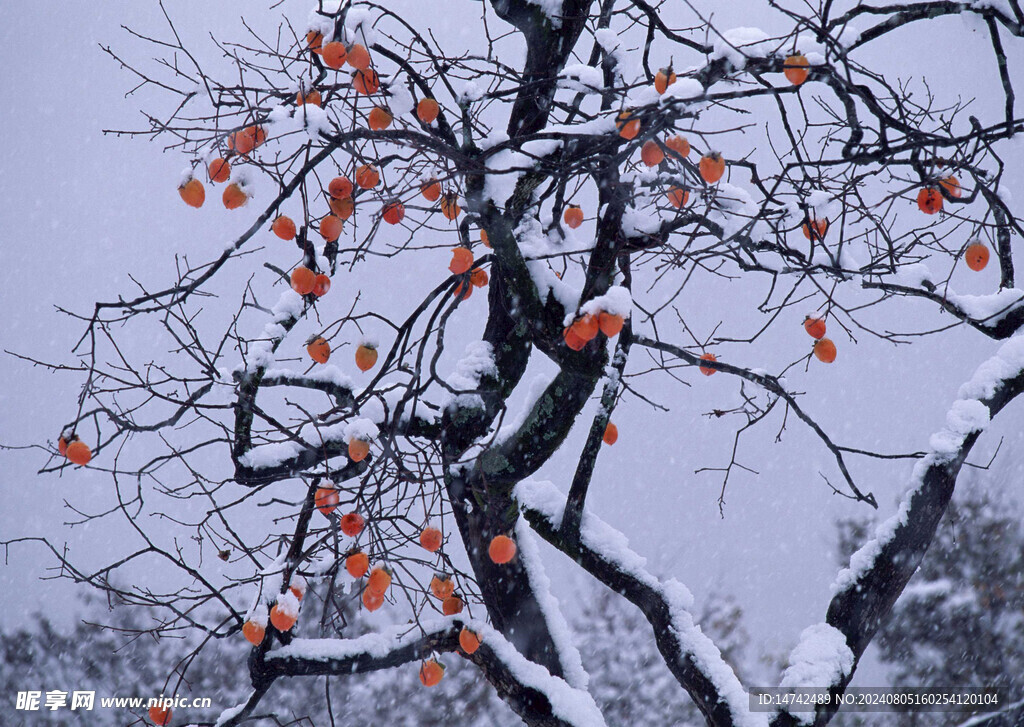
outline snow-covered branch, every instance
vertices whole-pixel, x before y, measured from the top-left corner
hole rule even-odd
[[[897,513],[878,527],[874,537],[862,546],[851,558],[849,567],[840,572],[833,587],[835,594],[827,611],[827,623],[842,633],[855,658],[859,658],[915,571],[931,541],[953,493],[959,471],[981,433],[992,419],[1024,390],[1024,336],[1018,335],[1003,344],[993,357],[981,364],[972,378],[960,388],[960,397],[948,411],[946,427],[931,437],[929,454],[915,465],[910,487]],[[848,672],[837,675],[830,687],[840,694],[852,677],[856,661]],[[822,710],[817,714],[815,724],[825,724],[834,712]]]
[[[581,520],[579,538],[568,541],[562,537],[560,529],[567,497],[549,482],[525,481],[516,486],[514,493],[522,514],[539,535],[571,558],[604,584],[623,595],[641,610],[651,623],[658,648],[670,670],[713,727],[767,727],[769,714],[750,712],[748,695],[732,668],[723,660],[720,651],[695,622],[691,611],[693,597],[684,585],[674,580],[663,582],[646,570],[644,559],[629,548],[625,537],[591,513],[584,511]]]

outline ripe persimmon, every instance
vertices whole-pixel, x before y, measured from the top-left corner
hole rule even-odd
[[[440,549],[443,539],[441,531],[437,528],[428,526],[422,530],[419,537],[419,541],[422,547],[429,552],[433,553]]]
[[[186,181],[178,187],[179,194],[182,200],[188,205],[195,208],[201,208],[205,200],[205,190],[203,184],[197,179],[193,177]]]
[[[793,85],[798,86],[805,82],[809,75],[809,62],[807,58],[801,54],[794,54],[786,58],[784,64],[784,75]]]
[[[273,222],[271,228],[275,235],[284,240],[291,240],[295,238],[296,234],[296,226],[293,220],[286,216],[280,214]]]
[[[380,180],[379,171],[372,165],[362,165],[357,169],[355,177],[356,183],[361,189],[371,189],[377,186]]]
[[[431,178],[421,184],[421,194],[427,201],[434,202],[440,197],[441,191],[441,185],[435,178]]]
[[[454,591],[455,585],[454,581],[445,574],[435,574],[432,578],[430,584],[430,590],[434,597],[443,601],[452,595]]]
[[[85,466],[91,461],[92,453],[88,445],[77,439],[68,444],[66,450],[65,455],[68,460],[74,464],[81,466]]]
[[[832,363],[836,359],[837,351],[835,344],[829,338],[821,338],[814,343],[813,348],[813,353],[816,358],[824,363]]]
[[[489,238],[488,234],[485,229],[480,229],[480,236],[482,244],[489,249],[493,248],[492,247]]]
[[[353,438],[348,445],[348,457],[354,462],[359,462],[365,459],[369,454],[369,443],[361,439]]]
[[[680,209],[687,204],[689,196],[689,191],[677,186],[673,186],[666,194],[669,204],[675,208]]]
[[[262,126],[256,125],[252,125],[234,132],[228,136],[228,148],[242,155],[247,155],[263,143],[266,139],[266,133]]]
[[[239,208],[245,205],[248,201],[249,197],[245,190],[237,183],[231,183],[226,186],[222,194],[222,200],[224,207],[230,210]]]
[[[987,246],[979,242],[974,242],[967,247],[964,254],[965,261],[970,270],[978,272],[982,270],[987,266],[990,256],[990,252]]]
[[[477,651],[481,642],[478,634],[465,627],[460,631],[459,640],[460,646],[464,653],[471,655]]]
[[[324,239],[329,242],[334,242],[339,238],[343,230],[343,222],[340,218],[333,215],[326,215],[321,221],[319,227],[319,232]]]
[[[437,101],[432,98],[424,98],[418,102],[416,110],[417,117],[425,124],[429,124],[436,120],[439,114],[439,106]]]
[[[353,187],[352,183],[346,176],[342,175],[334,178],[328,183],[328,192],[329,196],[335,199],[351,198]]]
[[[364,71],[356,71],[352,77],[352,87],[359,93],[363,95],[373,95],[379,90],[380,84],[378,74],[372,69]]]
[[[438,684],[442,679],[444,675],[444,667],[434,659],[423,661],[419,671],[419,678],[422,684],[427,687],[432,687]]]
[[[563,220],[568,227],[575,229],[581,226],[584,220],[584,214],[580,206],[572,204],[567,206],[563,215]]]
[[[379,106],[375,106],[369,113],[367,119],[370,130],[385,130],[391,125],[393,118],[392,114],[385,109]]]
[[[962,195],[962,190],[961,185],[957,177],[953,176],[949,176],[940,180],[939,184],[947,193],[951,198],[960,198]]]
[[[452,258],[449,267],[450,271],[455,274],[462,274],[468,271],[472,267],[473,259],[473,254],[468,248],[462,247],[458,247],[453,250]]]
[[[491,541],[489,545],[488,552],[490,559],[496,564],[505,564],[512,560],[516,553],[517,548],[514,540],[505,535],[497,535]]]
[[[575,320],[571,327],[573,328],[577,336],[588,342],[597,336],[599,329],[599,323],[598,316],[590,314],[585,314]]]
[[[600,331],[610,338],[616,336],[621,330],[624,324],[624,320],[622,316],[602,311],[598,316],[598,322]]]
[[[814,339],[820,339],[824,337],[826,332],[826,324],[825,319],[811,316],[807,316],[803,324],[806,332]]]
[[[617,426],[613,422],[609,421],[607,424],[602,436],[602,441],[606,444],[613,445],[617,442],[618,434]]]
[[[808,240],[812,239],[812,230],[814,234],[814,239],[819,241],[824,239],[829,225],[828,218],[816,218],[812,216],[809,218],[810,226],[806,221],[802,226],[802,233]]]
[[[294,574],[290,580],[288,589],[296,598],[300,602],[302,601],[306,593],[308,586],[306,579],[301,574]]]
[[[313,290],[316,283],[316,274],[311,270],[303,266],[298,266],[292,271],[290,280],[292,289],[301,295],[309,295]]]
[[[62,434],[58,439],[58,453],[62,456],[66,456],[67,446],[68,448],[69,441],[74,441],[78,438],[73,436],[71,438],[67,438]]]
[[[148,715],[153,724],[162,727],[169,725],[172,715],[172,710],[168,707],[155,706],[148,709]]]
[[[252,644],[257,646],[262,643],[265,637],[265,627],[251,620],[245,622],[242,628],[242,632],[245,639]]]
[[[322,487],[317,489],[315,494],[314,503],[318,510],[326,517],[331,515],[337,507],[339,503],[339,494],[337,489],[332,487]]]
[[[656,141],[652,139],[647,141],[642,145],[641,152],[641,159],[644,164],[649,167],[653,167],[657,166],[664,160],[665,156],[663,151]]]
[[[342,220],[346,220],[350,218],[354,212],[354,201],[352,197],[346,197],[338,199],[330,199],[328,204],[332,214]]]
[[[378,353],[376,349],[372,344],[364,343],[357,347],[355,354],[355,362],[358,368],[364,372],[370,370],[376,364],[378,357]]]
[[[300,106],[308,104],[314,106],[321,107],[322,103],[322,96],[318,90],[313,89],[307,92],[298,91],[296,95],[296,105]]]
[[[457,595],[452,595],[442,601],[442,613],[446,616],[455,615],[462,612],[464,608],[464,601]]]
[[[320,336],[315,336],[307,345],[307,353],[313,361],[322,364],[326,364],[329,359],[331,351],[330,345],[327,340]]]
[[[471,282],[462,280],[456,283],[453,289],[453,296],[461,302],[472,296],[473,288]]]
[[[382,210],[382,217],[385,222],[392,225],[397,225],[404,219],[405,213],[404,205],[401,202],[393,201],[386,204]]]
[[[287,632],[294,626],[297,621],[297,614],[288,609],[283,607],[280,603],[276,603],[270,610],[270,621],[277,630],[281,632]]]
[[[940,192],[935,187],[925,187],[920,190],[917,197],[917,203],[920,210],[926,214],[932,215],[937,213],[943,208],[943,198]]]
[[[347,59],[347,52],[343,43],[335,41],[323,45],[321,53],[324,65],[334,70],[340,70],[344,65]]]
[[[316,275],[316,281],[312,293],[317,297],[321,297],[330,291],[331,283],[331,278],[325,274],[321,273]]]
[[[455,220],[461,212],[461,208],[458,203],[458,195],[452,192],[450,192],[443,195],[441,199],[440,206],[441,211],[444,217],[449,220]]]
[[[666,138],[664,145],[684,159],[689,155],[691,149],[688,140],[684,137],[677,135]]]
[[[350,66],[361,71],[365,71],[369,69],[371,64],[371,59],[367,49],[363,44],[355,43],[348,48],[347,57],[347,61]]]
[[[350,576],[354,578],[360,578],[366,574],[369,568],[369,559],[366,553],[360,551],[350,554],[345,561],[345,567]]]
[[[472,269],[470,273],[470,281],[473,286],[479,288],[485,287],[489,281],[489,277],[487,272],[481,268],[477,267]]]
[[[710,376],[716,373],[716,369],[702,365],[700,365],[699,368],[700,372],[706,376]],[[705,353],[700,356],[701,360],[714,362],[718,360],[714,353]]]
[[[361,533],[365,525],[365,519],[359,514],[355,512],[351,512],[344,515],[340,518],[340,528],[343,533],[350,537],[356,537]]]
[[[580,337],[572,325],[565,328],[563,332],[563,338],[567,346],[574,351],[581,351],[586,345],[588,341]]]
[[[322,54],[323,35],[319,32],[315,30],[309,30],[306,36],[307,46],[313,53]]]
[[[364,588],[361,598],[363,604],[367,611],[372,612],[378,609],[383,605],[385,597],[383,593],[378,593],[370,591],[368,588]]]
[[[211,161],[207,168],[209,177],[212,183],[223,183],[229,179],[231,168],[229,162],[221,157],[218,157]]]
[[[655,76],[654,83],[655,88],[659,94],[664,94],[669,86],[674,84],[678,78],[671,67],[660,69]]]
[[[366,590],[382,595],[386,593],[390,586],[392,581],[391,575],[386,568],[379,566],[371,570],[366,586]]]
[[[700,174],[706,183],[713,184],[720,180],[724,174],[725,168],[725,160],[719,152],[711,152],[701,157],[698,165]]]
[[[620,135],[623,139],[630,140],[634,139],[640,132],[641,123],[640,119],[635,117],[632,110],[625,110],[620,113],[617,118],[616,124]]]

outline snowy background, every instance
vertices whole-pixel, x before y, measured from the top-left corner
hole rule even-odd
[[[0,3],[0,136],[5,146],[0,177],[0,299],[4,313],[0,348],[49,361],[70,361],[68,352],[85,327],[54,310],[57,306],[87,315],[93,302],[133,290],[128,273],[154,284],[171,280],[175,251],[203,261],[251,223],[254,208],[240,216],[209,205],[198,224],[174,191],[186,159],[153,143],[102,134],[102,129],[142,127],[138,107],[158,100],[148,91],[125,98],[135,81],[99,48],[104,44],[133,59],[150,51],[120,29],[164,30],[156,2],[106,0],[99,3]],[[701,604],[715,593],[731,593],[742,608],[755,651],[788,652],[806,626],[822,621],[837,568],[836,520],[866,513],[866,506],[832,495],[818,472],[834,477],[834,463],[808,430],[792,420],[780,444],[772,427],[762,427],[746,438],[740,460],[760,474],[737,473],[730,482],[724,518],[718,512],[719,475],[694,470],[727,463],[734,433],[730,422],[702,415],[735,402],[735,384],[719,375],[692,388],[640,386],[671,410],[665,414],[629,398],[615,412],[620,439],[614,450],[601,455],[588,506],[626,535],[654,573],[685,582]],[[1000,345],[963,327],[896,347],[867,337],[841,343],[840,356],[832,367],[814,366],[799,379],[805,406],[840,444],[890,452],[922,450],[932,432],[941,428],[959,387]],[[99,510],[111,483],[107,475],[77,468],[60,477],[35,475],[46,455],[38,448],[2,452],[0,538],[43,535],[68,546],[81,562],[98,564],[117,550],[116,532],[66,524],[79,518],[64,505]],[[18,446],[54,440],[75,409],[81,379],[76,375],[54,374],[5,354],[0,360],[0,444]],[[10,549],[0,567],[0,629],[21,626],[32,611],[44,611],[58,623],[72,624],[81,616],[73,585],[43,580],[54,561],[42,548],[24,545]],[[214,64],[218,54],[208,37],[241,38],[240,14],[255,29],[273,32],[282,13],[302,25],[310,3],[289,0],[266,12],[261,3],[172,0],[166,4],[187,45]],[[974,485],[1024,498],[1024,409],[1018,401],[997,418],[975,448],[970,461],[984,464],[1004,439],[997,466],[972,478]],[[876,58],[874,66],[905,78],[933,68],[936,48],[955,48],[959,36],[975,29],[955,18],[932,24],[928,35],[912,31],[892,36],[889,56]],[[474,10],[475,2],[388,2],[453,46],[472,48],[479,42],[457,18]],[[876,493],[882,518],[893,512],[914,464],[852,459],[852,471],[861,488]],[[942,70],[951,89],[970,89],[982,109],[990,97],[1000,104],[992,56],[956,58]],[[774,336],[743,356],[742,363],[772,369],[804,353],[806,337],[794,312]],[[580,576],[563,557],[541,544],[554,591],[575,623],[580,613],[573,601]],[[904,317],[881,322],[894,331],[924,330],[950,322],[929,303],[907,301],[884,309]],[[589,421],[585,413],[564,451],[537,475],[566,488]],[[740,3],[695,2],[723,29],[752,23],[748,6]],[[1024,150],[1018,144],[1005,181],[1017,199],[1024,198]],[[741,290],[712,300],[705,320],[713,325],[714,307],[740,304],[762,291]],[[868,659],[854,684],[877,686],[885,677]],[[423,285],[410,270],[391,280],[395,292]],[[1011,68],[1024,68],[1020,43],[1009,48]],[[539,367],[523,380],[550,373]]]

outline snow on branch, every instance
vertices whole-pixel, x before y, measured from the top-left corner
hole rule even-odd
[[[843,633],[856,661],[869,643],[884,616],[888,613],[918,566],[952,497],[958,473],[979,435],[993,418],[1024,389],[1024,335],[1019,334],[1002,345],[995,355],[980,365],[971,380],[963,385],[947,416],[946,426],[931,437],[929,453],[915,465],[910,487],[897,513],[878,527],[873,538],[852,555],[849,566],[839,573],[833,587],[834,596],[828,610],[827,623]],[[834,691],[841,692],[852,676],[852,670],[831,684]]]
[[[750,712],[748,695],[732,668],[724,661],[720,651],[695,622],[691,612],[693,597],[685,586],[674,579],[663,582],[646,570],[646,560],[630,549],[625,536],[589,512],[583,511],[579,540],[567,541],[560,536],[566,496],[549,482],[526,480],[515,486],[514,495],[524,516],[538,534],[568,555],[604,584],[622,594],[639,608],[652,624],[657,644],[670,670],[712,725],[743,727],[767,727],[769,714]]]
[[[287,645],[268,652],[259,672],[261,679],[275,679],[282,676],[319,675],[343,676],[394,667],[428,658],[435,652],[454,652],[458,646],[458,635],[465,624],[480,636],[481,646],[470,658],[512,708],[531,724],[559,727],[605,727],[604,718],[590,694],[549,673],[544,667],[528,660],[498,632],[480,621],[469,622],[455,616],[421,625],[421,630],[410,630],[409,625],[398,625],[381,632],[367,634],[351,639],[294,639]],[[550,715],[538,720],[537,714]]]

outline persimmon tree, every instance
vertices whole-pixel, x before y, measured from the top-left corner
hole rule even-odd
[[[952,496],[959,471],[985,426],[1024,389],[1024,295],[1015,286],[1014,251],[1022,225],[1003,186],[1003,145],[1024,131],[1016,106],[1012,51],[1019,53],[1024,17],[1017,2],[753,3],[751,11],[784,32],[720,28],[693,8],[631,0],[488,0],[468,15],[417,25],[391,3],[321,2],[307,19],[283,18],[276,34],[217,43],[226,72],[214,72],[182,43],[172,23],[156,34],[132,31],[163,59],[149,67],[107,48],[140,85],[166,94],[172,110],[146,113],[146,128],[132,131],[189,160],[179,188],[190,236],[210,204],[235,209],[240,232],[202,262],[178,258],[174,275],[154,288],[141,282],[85,314],[75,364],[54,366],[84,376],[81,399],[43,471],[82,465],[110,472],[119,504],[87,519],[122,518],[136,539],[101,569],[83,569],[56,547],[65,574],[167,614],[153,634],[199,629],[212,639],[250,639],[250,698],[217,721],[229,726],[257,719],[275,680],[316,675],[345,677],[406,664],[432,685],[444,655],[462,655],[528,725],[604,724],[543,571],[537,535],[640,609],[671,672],[710,725],[794,725],[805,715],[751,712],[746,689],[690,613],[692,598],[681,583],[659,580],[586,505],[617,432],[612,421],[618,405],[657,406],[637,383],[698,385],[711,375],[734,380],[740,404],[712,414],[737,422],[732,460],[719,468],[724,492],[750,428],[808,427],[834,462],[833,491],[873,508],[873,483],[857,482],[847,462],[854,457],[917,457],[902,509],[851,558],[822,622],[806,629],[780,684],[846,690],[862,654],[919,563]],[[859,335],[903,344],[921,334],[944,336],[951,319],[982,337],[1008,340],[966,385],[924,452],[875,452],[844,441],[809,413],[798,382],[806,366],[827,366]],[[897,79],[887,68],[869,68],[872,49],[959,15],[983,31],[966,39],[962,54],[986,54],[1003,95],[990,118],[967,103],[973,90]],[[780,370],[766,371],[751,352],[794,316],[807,310],[807,349]],[[866,310],[899,308],[915,297],[945,316],[936,327],[910,333],[872,327]],[[730,305],[709,331],[692,323],[701,292],[733,281],[762,295],[760,303]],[[578,426],[588,433],[570,482],[551,484],[532,479]],[[340,615],[345,598],[393,613],[395,625],[370,635],[351,634]],[[128,586],[116,574],[152,562],[175,565],[181,580]],[[542,359],[558,371],[539,391],[523,380],[529,364]],[[145,516],[154,490],[170,497],[160,520]],[[479,46],[460,49],[454,26],[470,26]],[[823,726],[835,712],[824,706],[808,720]],[[188,656],[167,687],[187,678]],[[982,294],[956,292],[966,280]],[[579,415],[596,398],[596,416]]]

